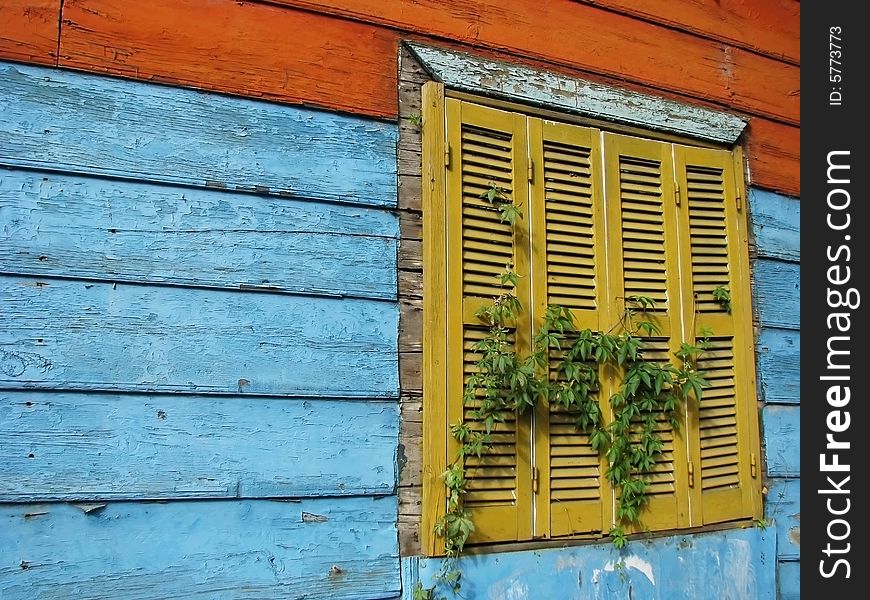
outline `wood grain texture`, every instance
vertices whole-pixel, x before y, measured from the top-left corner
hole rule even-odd
[[[798,68],[742,50],[596,8],[561,0],[530,10],[525,0],[480,0],[475,9],[403,1],[384,4],[363,0],[286,0],[282,3],[343,17],[339,19],[264,3],[236,3],[224,0],[136,3],[131,0],[69,0],[65,5],[61,65],[287,102],[308,104],[379,117],[396,116],[396,47],[399,36],[429,36],[429,41],[453,40],[474,47],[509,52],[512,61],[545,60],[548,67],[579,78],[588,74],[683,101],[711,104],[756,115],[747,143],[754,184],[793,195],[799,195]],[[202,26],[192,29],[183,25],[193,20]],[[547,23],[549,11],[558,17]]]
[[[78,600],[222,599],[255,599],[298,598],[332,600],[394,599],[400,595],[399,566],[395,528],[396,499],[392,496],[384,498],[329,498],[291,502],[269,501],[231,501],[152,503],[111,503],[88,512],[71,504],[2,505],[0,511],[0,596],[6,600],[31,600],[35,598],[74,598]]]
[[[328,18],[321,15],[263,4],[225,0],[151,0],[145,3],[132,0],[65,0],[59,65],[132,77],[205,88],[247,96],[252,94],[295,104],[310,104],[382,117],[396,114],[395,67],[398,33],[378,27]]]
[[[398,163],[404,166],[398,177],[398,206],[400,217],[399,297],[400,307],[399,355],[400,383],[403,389],[400,397],[401,411],[399,446],[399,510],[398,527],[400,552],[404,557],[421,553],[421,527],[432,526],[421,524],[422,507],[423,429],[426,424],[423,414],[421,394],[412,392],[411,388],[422,389],[423,308],[422,295],[423,230],[422,207],[422,142],[421,127],[411,121],[411,115],[419,115],[423,119],[422,85],[431,79],[404,44],[399,52],[399,126],[397,150]],[[434,415],[428,414],[430,422]]]
[[[734,115],[674,101],[657,96],[625,90],[551,72],[547,70],[509,63],[410,42],[409,47],[424,67],[449,88],[486,96],[495,96],[502,99],[570,112],[578,115],[722,143],[733,144],[745,127],[745,121]]]
[[[800,406],[768,405],[762,409],[761,419],[768,477],[781,477],[796,478],[800,476]]]
[[[777,532],[777,558],[781,560],[799,560],[800,553],[800,479],[793,479],[775,478],[770,481],[765,504],[765,518],[771,521]]]
[[[761,190],[749,188],[749,201],[752,231],[755,238],[758,256],[796,262],[800,262],[800,201],[777,194]]]
[[[463,592],[468,598],[529,599],[566,599],[603,600],[630,599],[657,600],[722,598],[764,600],[776,600],[775,561],[775,536],[772,531],[749,528],[689,535],[664,536],[630,542],[621,552],[608,543],[582,545],[567,547],[461,556],[457,562],[463,574]],[[417,565],[403,565],[402,577],[416,575],[427,587],[441,565],[442,560],[412,557],[402,561],[416,561]],[[413,580],[402,580],[406,589],[414,584]]]
[[[759,321],[763,327],[772,327],[799,330],[800,326],[800,263],[787,262],[769,259],[757,259],[753,265],[753,284],[754,304]]]
[[[658,0],[574,0],[638,17],[650,22],[693,33],[699,36],[717,40],[795,64],[800,61],[800,4],[791,0],[673,0],[663,3]]]
[[[0,276],[0,301],[4,307],[4,318],[0,323],[0,389],[35,389],[256,394],[291,396],[382,397],[397,398],[397,331],[398,309],[394,303],[370,300],[337,299],[284,295],[12,277]]]
[[[61,0],[4,0],[0,5],[0,59],[50,65],[56,64],[61,6]]]
[[[398,217],[377,209],[255,195],[26,171],[0,171],[0,268],[5,273],[224,288],[262,288],[270,291],[388,299],[396,298],[396,256]]]
[[[779,404],[800,404],[800,331],[765,327],[761,329],[756,342],[756,350],[759,385],[762,400],[768,403]]]
[[[756,117],[751,119],[745,136],[746,146],[746,154],[749,160],[751,180],[752,186],[758,186],[796,197],[800,197],[800,130],[798,126],[784,124]]]
[[[295,197],[321,199],[391,207],[396,205],[395,125],[360,118],[161,86],[29,66],[0,64],[0,114],[0,164],[81,173]]]
[[[544,3],[525,0],[477,0],[471,5],[465,0],[446,0],[437,3],[401,0],[386,3],[375,0],[271,0],[288,6],[299,7],[393,28],[406,32],[439,38],[586,71],[688,96],[704,98],[754,114],[796,124],[799,120],[799,67],[749,51],[596,7],[567,0],[550,0]]]
[[[70,394],[35,392],[0,392],[0,502],[71,500],[87,501],[198,498],[306,497],[346,495],[381,495],[394,493],[396,481],[395,455],[398,432],[398,407],[395,402],[319,400],[161,395]]]

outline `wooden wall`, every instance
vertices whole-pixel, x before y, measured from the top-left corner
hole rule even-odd
[[[396,275],[396,125],[367,119],[48,68],[0,62],[0,298],[0,597],[5,598],[395,598],[399,592],[395,458],[399,425]]]
[[[400,592],[397,528],[402,531],[402,554],[414,554],[419,510],[421,212],[418,133],[409,119],[424,73],[396,68],[401,39],[413,39],[736,113],[750,120],[744,141],[750,166],[758,366],[768,483],[766,511],[776,528],[747,542],[762,549],[775,538],[781,596],[794,596],[799,553],[799,465],[796,449],[799,408],[799,3],[788,0],[548,0],[446,0],[438,3],[407,0],[6,0],[0,3],[0,60],[0,113],[0,288],[6,309],[0,325],[0,570],[0,596],[142,598],[160,595],[269,598],[300,595],[312,598],[396,598]]]
[[[799,599],[800,521],[800,245],[800,201],[761,190],[751,190],[749,199],[756,258],[753,264],[753,290],[758,334],[756,340],[759,392],[762,403],[761,418],[766,469],[765,516],[776,530],[778,583],[781,600]]]
[[[239,2],[232,0],[13,0],[0,7],[0,58],[49,64],[301,104],[389,119],[397,117],[397,47],[400,39],[415,39],[503,57],[595,80],[734,111],[751,119],[746,141],[753,185],[791,195],[799,195],[799,3],[788,0],[629,2],[622,0],[553,0],[543,3],[526,0],[447,0],[435,4],[407,0],[266,0]]]

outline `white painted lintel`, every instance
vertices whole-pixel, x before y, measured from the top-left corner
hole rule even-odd
[[[734,144],[746,125],[746,121],[733,114],[605,85],[529,67],[406,41],[407,46],[431,76],[449,88],[475,94],[481,94],[604,120],[725,144]]]

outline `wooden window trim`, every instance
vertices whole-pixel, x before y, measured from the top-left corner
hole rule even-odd
[[[734,144],[748,123],[742,118],[726,112],[696,105],[690,105],[664,98],[589,81],[528,66],[524,66],[415,42],[405,42],[405,46],[436,81],[443,83],[446,88],[479,96],[486,96],[592,118],[600,121],[638,127],[648,131],[656,131],[725,144]]]
[[[430,269],[425,278],[423,298],[425,324],[423,328],[424,363],[423,374],[424,402],[423,435],[424,455],[423,476],[423,507],[420,535],[422,550],[429,555],[438,555],[443,542],[434,536],[432,529],[440,511],[431,507],[444,506],[444,487],[439,476],[446,466],[446,434],[448,424],[443,409],[446,404],[446,387],[438,357],[448,361],[443,337],[437,333],[448,325],[440,320],[444,316],[443,294],[426,291],[444,289],[443,269]],[[429,123],[424,140],[424,155],[422,167],[422,191],[424,211],[423,240],[444,239],[450,234],[439,223],[445,223],[442,203],[435,200],[445,194],[444,149],[447,131],[441,127],[431,127],[433,123],[445,124],[444,101],[449,97],[519,113],[550,117],[560,115],[554,111],[524,107],[498,99],[484,98],[449,90],[442,83],[430,82],[423,86],[422,118],[424,123]],[[607,129],[668,143],[723,148],[723,144],[702,142],[659,132],[646,132],[638,128],[615,125]],[[737,322],[746,328],[743,337],[749,348],[748,361],[753,368],[752,327],[747,298]],[[738,247],[743,255],[737,266],[741,269],[748,264],[748,241],[746,211],[742,210],[738,228],[741,240]],[[743,181],[742,154],[739,147],[731,148],[739,195],[745,200],[745,185]],[[444,245],[423,243],[424,265],[440,264]],[[754,517],[761,514],[761,479],[759,474],[751,491]],[[753,417],[748,433],[752,450],[759,451],[757,414]],[[561,115],[563,122],[600,126],[600,122],[575,115]],[[754,377],[750,377],[748,384],[751,390],[750,398],[756,398]],[[508,548],[517,544],[540,543],[527,541],[496,545]],[[561,538],[543,544],[557,544],[571,538]],[[735,520],[731,525],[746,524],[746,518]],[[431,460],[432,451],[444,461]],[[748,272],[738,276],[748,282]],[[673,531],[687,531],[682,527]],[[440,271],[440,276],[430,271]]]

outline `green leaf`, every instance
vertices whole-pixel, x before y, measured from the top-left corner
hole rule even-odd
[[[725,309],[728,314],[731,314],[732,307],[731,304],[731,294],[729,289],[725,286],[719,285],[712,291],[713,298]]]
[[[517,220],[522,217],[522,215],[519,209],[515,204],[509,203],[499,203],[498,207],[501,213],[501,221],[514,225]]]

